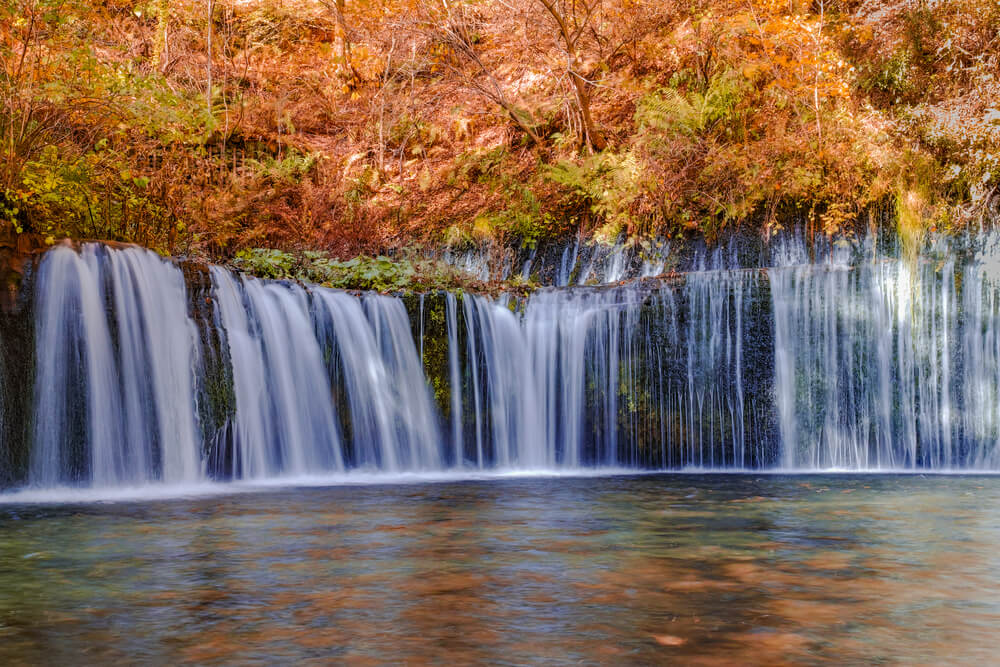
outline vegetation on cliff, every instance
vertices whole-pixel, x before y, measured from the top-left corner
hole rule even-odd
[[[1000,5],[996,1],[724,0],[457,0],[13,0],[0,7],[0,216],[7,236],[102,238],[137,242],[165,252],[228,259],[251,247],[325,251],[322,261],[388,252],[419,242],[438,246],[490,241],[528,244],[558,234],[647,237],[699,233],[711,238],[728,226],[748,223],[769,232],[794,216],[819,231],[834,232],[875,207],[901,205],[908,235],[930,227],[961,228],[994,212],[1000,180]]]
[[[388,292],[452,290],[472,289],[478,291],[487,291],[501,286],[486,284],[442,261],[414,256],[393,258],[384,256],[372,257],[361,255],[341,262],[322,251],[285,251],[274,249],[253,248],[240,251],[232,261],[233,268],[262,278],[299,281],[335,288]],[[524,286],[508,280],[503,286],[513,288]]]

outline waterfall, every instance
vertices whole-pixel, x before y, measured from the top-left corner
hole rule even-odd
[[[980,261],[973,261],[961,271],[952,257],[912,264],[899,260],[880,260],[856,266],[798,266],[770,270],[776,345],[775,392],[780,415],[781,465],[786,468],[935,469],[976,469],[997,467],[1000,430],[1000,354],[998,328],[1000,288]]]
[[[32,278],[31,308],[16,317],[30,317],[31,368],[17,373],[5,362],[0,457],[0,480],[9,485],[105,487],[376,473],[604,468],[825,470],[830,469],[994,470],[1000,468],[1000,269],[989,244],[967,254],[931,250],[913,262],[877,253],[873,244],[811,264],[802,244],[790,243],[774,249],[776,267],[736,270],[730,249],[694,257],[703,270],[651,282],[541,289],[526,296],[441,293],[411,298],[365,294],[245,277],[218,266],[197,275],[146,250],[85,244],[76,250],[63,245],[46,252]],[[571,282],[577,246],[557,255],[559,282]],[[23,400],[10,389],[14,381],[26,383]],[[28,407],[9,411],[6,404],[20,400]]]
[[[30,483],[40,486],[85,481],[97,486],[145,483],[157,479],[167,482],[191,481],[200,475],[201,463],[196,425],[195,380],[199,365],[194,324],[187,312],[184,282],[181,273],[149,252],[133,248],[115,251],[88,244],[79,254],[64,246],[48,252],[38,275],[36,354],[38,361],[35,386],[34,437],[30,463]]]
[[[353,465],[391,471],[440,469],[443,464],[441,447],[442,436],[415,345],[411,336],[409,317],[400,299],[372,294],[359,298],[343,292],[319,289],[314,292],[317,319],[324,345],[332,350],[330,368],[340,366],[353,435]]]
[[[459,331],[457,321],[457,300],[454,293],[449,292],[445,295],[446,305],[450,401],[452,462],[455,466],[463,466],[465,459],[463,429],[462,391],[461,372],[459,361]]]
[[[212,272],[219,309],[219,325],[224,331],[232,362],[236,404],[232,469],[226,472],[238,477],[255,478],[287,474],[298,475],[343,470],[341,441],[330,396],[330,385],[324,370],[323,355],[309,316],[307,295],[301,288],[265,283],[254,278],[240,283],[230,274],[217,267]]]
[[[466,303],[468,338],[472,343],[469,354],[474,365],[473,380],[477,413],[475,440],[477,446],[474,458],[478,467],[489,464],[505,468],[513,466],[528,467],[544,466],[548,458],[539,428],[538,406],[533,383],[526,382],[530,362],[519,318],[501,301],[496,302],[481,296],[468,296]]]
[[[519,305],[478,296],[465,298],[464,316],[468,346],[465,365],[451,377],[465,377],[472,389],[465,402],[475,414],[472,432],[464,441],[476,446],[465,455],[479,467],[572,468],[583,466],[750,466],[762,463],[752,455],[743,380],[744,313],[759,282],[756,274],[722,272],[693,277],[679,295],[672,289],[648,289],[634,286],[610,289],[542,290]],[[450,350],[461,346],[452,327]]]

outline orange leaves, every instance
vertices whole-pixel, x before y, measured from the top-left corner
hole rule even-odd
[[[752,2],[749,12],[732,17],[739,38],[735,42],[740,48],[737,57],[743,61],[740,68],[746,78],[756,83],[763,90],[782,95],[786,104],[806,110],[814,116],[822,113],[831,100],[848,100],[850,96],[852,71],[840,55],[836,37],[848,23],[844,17],[829,13],[791,13],[788,2],[765,2]]]
[[[861,45],[869,43],[874,37],[874,30],[871,24],[866,23],[858,28],[855,32],[855,35]]]
[[[741,71],[745,78],[751,81],[756,81],[765,78],[772,71],[773,67],[770,61],[766,60],[757,60],[744,65]],[[773,85],[773,80],[767,85]]]
[[[270,193],[240,179],[243,167],[229,162],[234,178],[213,189],[191,179],[199,169],[161,168],[149,187],[185,194],[185,200],[171,195],[170,213],[209,239],[245,239],[255,234],[290,243],[310,234],[344,248],[382,239],[411,240],[420,228],[432,237],[487,208],[501,210],[510,204],[483,179],[463,179],[462,196],[454,201],[440,174],[455,173],[463,155],[498,147],[512,155],[504,177],[519,185],[530,184],[544,210],[562,210],[567,202],[539,186],[538,165],[578,152],[585,131],[570,70],[580,73],[594,128],[606,134],[614,156],[636,160],[638,198],[626,210],[641,224],[707,229],[779,202],[865,200],[875,190],[873,174],[890,169],[894,158],[891,125],[862,104],[867,99],[850,62],[860,69],[891,29],[878,22],[856,24],[829,0],[822,18],[806,0],[710,0],[693,6],[680,0],[585,0],[593,14],[574,43],[572,63],[553,19],[532,0],[216,0],[214,60],[216,131],[202,133],[203,119],[188,112],[192,88],[204,109],[205,0],[170,0],[169,54],[163,67],[150,66],[156,2],[71,2],[78,15],[68,30],[48,29],[34,72],[52,86],[32,89],[49,107],[73,99],[122,101],[145,112],[108,122],[115,137],[139,154],[177,151],[177,163],[221,142],[283,156],[290,146],[325,155],[309,179]],[[967,51],[997,31],[968,11],[949,20],[948,35],[932,42],[941,82],[992,72],[988,53],[975,71]],[[0,68],[14,66],[8,52],[28,31],[19,9],[62,0],[11,0],[0,8]],[[637,100],[668,87],[675,94],[658,127],[636,123]],[[343,166],[351,157],[373,174],[371,187],[358,196]],[[723,104],[708,90],[719,75],[733,80],[739,99]],[[92,130],[90,105],[73,117],[74,138]],[[447,26],[462,27],[468,53],[440,37]],[[432,143],[407,134],[417,126],[446,129]],[[996,0],[943,0],[938,6],[984,8]],[[678,108],[685,113],[690,131],[679,133]],[[899,77],[915,69],[903,58]],[[914,100],[927,79],[912,83]],[[67,127],[62,115],[47,126]],[[135,174],[146,174],[141,165],[128,164]],[[976,159],[971,149],[958,166]],[[728,110],[720,120],[712,107]],[[538,142],[522,141],[531,132]]]

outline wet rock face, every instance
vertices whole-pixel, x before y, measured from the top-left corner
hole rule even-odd
[[[483,281],[519,279],[543,286],[596,286],[681,273],[766,268],[791,264],[856,263],[872,256],[893,256],[899,253],[894,213],[888,209],[872,212],[872,217],[845,228],[835,236],[813,235],[805,219],[789,217],[771,233],[763,233],[764,223],[726,229],[710,243],[701,235],[637,239],[620,238],[610,243],[575,237],[543,240],[532,246],[503,246],[494,242],[444,250],[438,254],[442,259],[473,274]],[[956,251],[975,244],[975,239],[952,237],[946,243]]]
[[[0,238],[0,313],[9,315],[15,314],[26,305],[26,296],[28,292],[24,288],[25,281],[30,279],[32,272],[36,269],[40,256],[48,247],[40,236],[32,234],[19,234]]]
[[[236,277],[224,270],[187,262],[172,265],[150,253],[131,249],[95,247],[56,251],[61,270],[50,268],[24,287],[26,309],[7,320],[13,332],[4,338],[6,348],[30,351],[5,372],[33,389],[6,403],[4,484],[99,483],[102,468],[112,484],[169,478],[172,416],[196,429],[197,477],[221,479],[346,471],[357,467],[380,470],[618,465],[649,467],[764,465],[773,460],[769,438],[774,431],[764,410],[747,411],[745,397],[758,403],[768,384],[744,377],[743,364],[767,365],[768,345],[744,345],[743,322],[755,325],[764,280],[752,273],[697,282],[680,277],[621,288],[584,288],[513,297],[439,293],[402,297],[362,295]],[[39,404],[54,406],[54,423],[43,424]],[[184,290],[150,292],[175,280]],[[39,376],[53,378],[42,393]],[[58,297],[67,307],[49,308]]]
[[[30,437],[28,430],[32,406],[32,390],[34,383],[35,348],[34,339],[34,313],[30,287],[37,267],[39,257],[34,247],[21,243],[0,244],[0,346],[0,486],[10,486],[25,476],[30,453]]]
[[[232,452],[232,421],[237,411],[233,386],[231,361],[224,330],[218,325],[210,267],[200,262],[184,261],[179,264],[187,288],[189,316],[195,324],[198,335],[198,347],[202,373],[197,379],[197,396],[198,418],[208,473],[213,477],[224,479],[230,477],[224,471],[233,469]]]

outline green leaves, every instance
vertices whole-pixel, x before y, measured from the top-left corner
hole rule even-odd
[[[587,204],[591,211],[605,221],[605,225],[596,234],[604,240],[613,240],[625,226],[632,222],[632,206],[643,193],[641,180],[642,172],[638,158],[632,152],[618,153],[606,151],[587,157],[578,163],[564,160],[547,168],[545,172],[546,178],[571,190],[575,196]]]
[[[646,96],[639,102],[635,119],[640,130],[655,130],[680,133],[691,136],[705,133],[721,122],[731,123],[739,103],[743,97],[746,85],[744,80],[734,72],[728,70],[712,77],[704,91],[695,90],[682,92],[674,88],[666,88],[654,94]]]
[[[259,277],[271,279],[279,279],[294,278],[294,269],[297,263],[293,255],[274,249],[252,249],[238,252],[234,263],[237,267]]]
[[[250,159],[246,160],[247,165],[251,167],[261,176],[276,182],[297,183],[312,170],[319,158],[319,153],[302,153],[290,147],[284,157],[264,157],[261,161]]]
[[[374,257],[359,256],[345,262],[340,262],[325,258],[314,261],[307,269],[307,278],[314,282],[318,282],[333,287],[391,292],[407,290],[411,288],[416,270],[408,260],[395,261],[384,256]]]
[[[326,253],[313,251],[293,253],[274,249],[255,248],[239,252],[234,263],[237,268],[262,278],[298,280],[341,289],[369,290],[383,292],[422,291],[459,288],[471,282],[469,278],[449,265],[431,260],[361,256],[345,261],[332,260]]]

